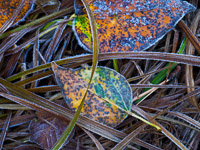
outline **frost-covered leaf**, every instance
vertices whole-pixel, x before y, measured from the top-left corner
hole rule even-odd
[[[178,21],[182,19],[186,13],[190,12],[195,10],[195,7],[185,1],[179,0],[86,0],[95,16],[96,21],[98,30],[99,42],[100,53],[114,52],[133,51],[139,51],[144,50],[155,44],[158,41],[178,23]],[[73,25],[73,29],[78,40],[80,45],[84,47],[87,50],[91,52],[92,39],[89,22],[87,15],[84,8],[81,3],[80,0],[76,0],[75,11],[78,16],[74,20]]]
[[[51,115],[51,117],[49,114],[41,112],[39,112],[38,115],[38,119],[36,119],[32,120],[29,126],[30,134],[30,141],[34,142],[41,146],[42,148],[47,149],[51,149],[57,141],[64,131],[68,125],[69,122],[64,121],[61,119]],[[70,136],[70,137],[66,143],[64,144],[67,144],[74,134],[74,129]]]
[[[113,103],[127,111],[131,111],[132,101],[132,90],[129,85],[125,78],[114,70],[110,69],[106,67],[97,67],[93,77],[93,79],[88,92],[84,105],[82,109],[82,114],[87,117],[99,122],[106,124],[110,126],[115,126],[121,122],[128,115],[123,111],[117,107],[111,104]],[[63,68],[53,63],[52,66],[59,86],[61,87],[63,95],[69,107],[74,111],[77,109],[80,104],[85,92],[86,92],[87,86],[89,81],[92,68],[90,67],[80,68],[75,70]],[[104,100],[106,100],[112,103],[109,103]]]

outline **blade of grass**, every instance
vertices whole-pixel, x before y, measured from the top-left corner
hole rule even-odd
[[[166,63],[168,64],[164,67],[170,67],[167,69],[163,70],[156,75],[151,81],[152,84],[160,84],[160,82],[164,80],[168,74],[168,72],[174,69],[177,65],[178,64],[173,62],[171,63]],[[182,42],[180,47],[177,53],[180,54],[184,54],[184,52],[186,45],[186,37]],[[144,98],[146,98],[146,96],[145,96],[141,97],[141,98],[137,100],[135,98],[134,103],[136,104],[141,103],[139,102],[143,101]],[[149,89],[150,91],[150,88],[146,88],[145,90],[144,88],[144,92],[148,91]]]
[[[186,65],[185,74],[185,81],[187,86],[194,86],[194,82],[195,82],[194,78],[193,67],[192,65]],[[191,29],[192,33],[196,33],[196,31],[197,31],[200,18],[200,10],[199,10],[193,20],[191,24]],[[186,50],[186,54],[193,55],[194,55],[195,49],[191,42],[188,39],[187,41]],[[196,97],[191,97],[190,99],[190,103],[194,106],[200,111],[200,107],[198,103],[198,99],[197,101]],[[196,88],[187,88],[187,92],[189,93],[195,89]],[[199,51],[200,53],[200,50]]]
[[[3,145],[6,135],[8,129],[12,114],[12,112],[10,112],[7,117],[4,124],[0,137],[0,149],[3,149]]]
[[[90,20],[90,24],[91,30],[93,41],[93,55],[92,66],[92,70],[89,83],[86,91],[84,95],[80,105],[73,118],[70,122],[68,126],[65,130],[64,132],[56,143],[53,147],[52,149],[54,150],[58,150],[59,149],[63,146],[65,142],[68,138],[75,125],[78,118],[81,112],[84,103],[85,97],[86,99],[87,93],[89,88],[94,74],[98,61],[99,47],[98,34],[96,22],[92,12],[89,7],[89,6],[85,0],[81,0],[86,10],[89,20]]]
[[[88,135],[92,140],[95,144],[98,150],[104,150],[104,149],[100,142],[96,139],[94,135],[85,129],[83,128],[81,128],[82,130],[88,134]]]
[[[0,83],[4,85],[9,91],[9,93],[14,94],[12,101],[19,103],[33,109],[35,109],[39,111],[45,111],[52,114],[52,115],[56,115],[64,120],[73,117],[73,113],[67,109],[63,107],[36,95],[10,83],[0,78]],[[99,135],[107,138],[113,141],[118,142],[119,142],[119,139],[123,138],[127,135],[124,133],[109,127],[105,125],[100,124],[85,117],[81,116],[80,117],[77,123],[77,124]],[[196,95],[200,92],[200,88],[186,95],[166,109],[157,115],[155,117],[159,116],[166,112],[167,112],[167,110],[182,102],[186,100],[190,97]],[[5,93],[0,93],[3,97],[10,99]],[[20,99],[18,100],[16,96],[20,96],[26,99]],[[134,140],[136,138],[132,138],[132,142],[138,142]]]
[[[189,28],[184,22],[183,20],[180,20],[178,24],[181,29],[183,30],[187,37],[190,41],[197,51],[199,54],[200,52],[200,41],[198,39]]]
[[[168,73],[167,73],[169,69],[172,70],[178,65],[175,63],[173,63],[173,66],[172,64],[171,68],[164,70],[159,73],[158,74],[154,79],[152,79],[151,83],[154,84],[158,84],[166,77]],[[180,54],[184,54],[184,52],[186,44],[186,37],[181,44],[181,45],[178,52],[176,53]],[[170,63],[169,63],[164,67],[166,67],[170,66]]]
[[[111,53],[103,54],[99,54],[99,61],[101,61],[113,59],[147,59],[164,61],[169,62],[174,62],[184,64],[190,64],[194,66],[200,66],[200,58],[197,56],[187,55],[183,55],[171,53],[153,52],[128,52],[126,53],[118,52],[116,53]],[[92,60],[92,56],[91,54],[88,54],[84,55],[78,55],[73,57],[65,58],[54,62],[59,65],[66,64],[75,63],[73,64],[79,63],[85,61],[90,61]],[[12,81],[22,77],[23,76],[36,72],[42,70],[47,69],[51,67],[51,63],[46,63],[48,64],[41,65],[37,67],[24,71],[7,78],[7,81]]]
[[[189,119],[185,117],[180,116],[181,119],[185,120],[191,124],[195,126],[195,127],[192,126],[182,122],[178,120],[172,119],[168,117],[164,116],[160,116],[158,117],[157,118],[157,119],[166,121],[171,123],[176,124],[187,127],[188,128],[189,128],[198,132],[200,132],[200,128],[199,130],[197,125],[196,127],[196,123],[197,121],[189,117],[189,118],[192,120],[188,121]],[[154,117],[155,115],[156,114],[148,113],[148,115],[151,115],[149,116]],[[173,115],[177,117],[179,117],[179,115],[176,116],[176,114]],[[168,111],[169,114],[171,114],[171,111]],[[198,122],[197,124],[199,124]]]
[[[186,115],[182,113],[170,111],[169,114],[171,114],[182,119],[187,122],[191,124],[200,129],[200,122],[197,121]]]
[[[21,105],[17,104],[0,104],[0,109],[14,110],[30,110],[30,109]]]
[[[113,63],[114,69],[118,72],[119,72],[119,68],[117,63],[117,59],[113,59]]]

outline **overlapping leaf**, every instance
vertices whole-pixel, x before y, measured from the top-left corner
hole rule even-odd
[[[93,12],[97,23],[98,29],[100,48],[100,53],[114,52],[131,51],[139,51],[144,50],[148,48],[154,44],[159,40],[176,25],[177,22],[187,13],[196,9],[192,5],[184,1],[178,0],[136,0],[132,1],[128,0],[85,0],[89,3],[90,7]],[[91,51],[92,40],[90,30],[89,22],[87,16],[82,8],[79,0],[77,2],[75,5],[75,9],[78,16],[74,20],[73,25],[73,29],[78,40],[80,45],[84,47],[86,50]]]
[[[130,111],[132,103],[132,91],[128,83],[124,77],[115,71],[111,69],[104,67],[97,67],[90,87],[82,110],[82,114],[87,117],[99,122],[106,124],[110,126],[115,126],[121,122],[127,115],[127,114],[111,103],[113,103],[125,110]],[[70,69],[66,69],[58,66],[53,62],[52,66],[58,83],[62,90],[66,102],[70,108],[74,111],[77,109],[81,102],[83,96],[87,88],[88,83],[90,79],[91,67],[82,68],[74,70]],[[109,101],[110,103],[106,102],[105,100]]]
[[[57,141],[67,126],[68,126],[69,122],[63,121],[59,118],[48,114],[43,112],[38,112],[37,115],[40,118],[36,121],[37,120],[32,120],[29,126],[30,134],[30,139],[31,141],[36,143],[45,149],[51,149],[53,146]],[[73,136],[74,134],[74,129],[70,136],[70,138],[64,143],[67,144]]]
[[[22,0],[1,0],[0,5],[0,28],[2,27],[5,22],[11,18],[14,13],[16,13],[16,10],[19,5],[20,4]],[[30,11],[34,3],[34,0],[25,0],[24,5],[20,12],[15,20],[14,24],[16,24],[16,23],[24,18],[28,12],[29,11]]]

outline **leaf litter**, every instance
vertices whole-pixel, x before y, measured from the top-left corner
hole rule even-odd
[[[41,110],[45,107],[51,115],[52,103],[48,102],[44,106],[43,99],[58,99],[63,100],[59,93],[57,84],[52,77],[52,71],[46,70],[51,64],[43,65],[44,61],[45,51],[51,43],[51,38],[55,36],[57,42],[50,54],[46,60],[51,61],[61,58],[60,62],[70,68],[74,68],[78,67],[78,69],[69,69],[73,72],[84,73],[85,80],[81,86],[87,85],[90,69],[88,66],[86,73],[79,65],[91,62],[91,59],[84,59],[91,56],[84,56],[85,51],[78,46],[72,31],[72,26],[66,25],[60,26],[62,31],[60,36],[55,35],[53,28],[66,16],[70,18],[70,16],[61,14],[57,16],[58,22],[48,24],[44,20],[32,28],[28,28],[19,32],[19,34],[14,33],[13,35],[2,39],[3,46],[3,53],[1,53],[1,63],[0,67],[1,73],[1,77],[10,79],[14,84],[16,80],[24,84],[16,86],[35,92],[36,97],[23,92],[23,95],[18,95],[12,99],[17,102],[17,97],[35,102],[39,100],[41,107],[30,107],[33,109],[37,108],[39,114],[44,114]],[[105,53],[110,52],[114,49],[120,51],[116,45],[123,45],[122,50],[135,51],[142,51],[157,43],[151,50],[161,51],[167,46],[169,54],[171,47],[175,47],[171,41],[164,44],[165,37],[163,36],[180,20],[189,20],[189,22],[194,18],[192,13],[183,19],[184,15],[194,10],[193,6],[184,1],[177,0],[175,6],[167,7],[167,3],[171,4],[176,1],[171,0],[163,1],[151,1],[151,5],[147,5],[149,1],[139,1],[138,5],[131,6],[134,12],[126,11],[115,8],[113,4],[119,1],[110,1],[110,6],[107,0],[101,2],[96,0],[86,1],[91,5],[96,5],[92,10],[96,18],[105,18],[104,24],[98,23],[97,27],[100,32],[108,33],[102,29],[109,26],[108,22],[114,23],[117,27],[113,26],[114,30],[108,34],[101,37],[100,42],[104,38],[113,40],[112,42],[106,41],[104,47],[100,44],[100,52]],[[197,95],[199,82],[199,72],[196,66],[194,70],[194,85],[185,86],[184,65],[181,65],[180,73],[171,79],[169,83],[165,82],[167,88],[163,88],[165,85],[156,87],[163,87],[158,89],[137,106],[147,113],[151,113],[151,116],[162,115],[155,120],[163,125],[169,132],[175,136],[177,140],[182,141],[185,146],[192,149],[197,150],[199,141],[198,135],[199,125],[199,120],[198,109],[190,103],[189,97],[194,96],[198,99]],[[91,149],[95,148],[94,142],[98,139],[97,143],[108,149],[115,147],[127,146],[127,148],[150,149],[176,149],[179,145],[172,144],[175,138],[165,138],[170,136],[166,131],[165,136],[148,126],[144,128],[138,120],[132,117],[126,117],[126,115],[121,115],[125,112],[119,110],[115,115],[114,124],[109,122],[108,124],[116,128],[111,128],[81,116],[77,123],[75,130],[76,134],[68,141],[67,148]],[[127,55],[126,59],[121,59],[120,54],[117,54],[117,63],[119,70],[119,75],[123,77],[130,78],[131,85],[134,89],[133,94],[135,98],[145,90],[135,88],[143,85],[147,87],[152,78],[157,77],[154,70],[162,70],[162,66],[159,61],[153,60],[135,60],[134,66],[131,59]],[[35,111],[24,109],[14,111],[3,143],[3,148],[10,149],[16,149],[21,147],[37,148],[41,146],[32,143],[29,139],[30,130],[28,128],[30,121],[35,115]],[[53,5],[49,5],[44,0],[40,2],[41,6],[35,3],[35,7],[29,6],[34,10],[25,13],[14,22],[7,27],[12,26],[9,30],[3,29],[4,34],[6,30],[9,31],[16,29],[22,25],[38,19],[43,16],[53,13],[53,11],[70,7],[74,5],[73,1],[66,0],[52,1]],[[76,37],[78,40],[87,51],[92,52],[90,45],[92,42],[88,18],[84,15],[85,11],[80,3],[76,3],[75,8],[75,12],[77,16],[74,21],[74,25],[82,20],[80,34],[76,30],[75,35],[79,34],[83,35],[85,39],[81,40],[82,36]],[[135,16],[140,14],[139,23],[136,22],[138,31],[131,37],[136,37],[140,42],[138,46],[130,39],[121,42],[119,37],[121,33],[126,34],[125,30],[118,31],[118,26],[125,26],[128,31],[127,25],[131,19],[137,19],[128,15],[128,13]],[[154,20],[151,34],[155,34],[156,39],[145,38],[150,41],[148,46],[145,42],[144,36],[144,44],[140,35],[148,35],[148,30],[139,30],[146,25],[149,18],[145,20],[144,16],[152,11],[155,12],[159,10],[161,12],[152,14],[158,18]],[[115,55],[106,55],[101,55],[99,62],[103,69],[113,68],[111,59]],[[7,116],[7,109],[16,109],[11,105],[7,105],[1,112],[0,124],[2,129]],[[9,88],[5,82],[1,82],[3,87],[1,91],[9,95],[15,94],[18,88]],[[95,91],[99,99],[98,93],[101,93],[101,89],[106,85],[101,82],[100,87],[95,81],[90,88]],[[40,55],[33,63],[32,58],[32,52],[36,43],[38,52],[36,55]],[[36,37],[38,29],[47,25],[44,30],[47,33],[45,37],[40,35]],[[69,105],[64,109],[70,119],[73,114],[69,109],[76,110]],[[167,19],[161,19],[169,16],[171,22],[165,25],[163,24],[156,25],[156,22],[162,21],[166,23]],[[39,64],[34,70],[41,70],[37,74],[31,75],[35,61]],[[14,102],[1,98],[1,104],[15,104]],[[180,34],[179,38],[178,47],[182,39],[182,26],[181,29],[177,28]],[[121,105],[129,111],[132,101],[127,106],[120,102]],[[186,88],[192,87],[196,91],[191,91],[187,94]],[[123,99],[121,93],[113,91],[119,98]],[[129,6],[130,1],[123,1],[123,6]],[[39,117],[39,122],[46,123],[45,118]],[[18,6],[24,1],[19,1],[16,8],[18,12],[21,8]],[[173,8],[177,13],[165,13]],[[76,59],[72,56],[78,54],[84,54]],[[19,75],[14,81],[11,79],[14,74]],[[59,116],[66,116],[58,111],[54,110]],[[125,121],[118,119],[120,112],[122,119],[126,118]],[[193,1],[192,4],[197,7],[197,1]],[[135,80],[131,79],[136,76],[142,77]],[[79,126],[88,130],[89,132],[81,130]],[[117,34],[116,38],[112,39],[112,34]],[[50,116],[49,118],[59,119],[61,117],[56,117]],[[141,111],[139,115],[148,116]],[[13,14],[6,19],[12,20]],[[102,61],[106,56],[110,60]],[[126,138],[129,138],[129,142],[125,144]],[[181,103],[173,103],[184,99]],[[70,100],[64,95],[65,101]],[[106,13],[103,9],[111,10]],[[97,4],[104,7],[97,8]],[[29,106],[27,102],[21,104]],[[47,22],[56,20],[52,18]],[[182,123],[184,119],[188,124]],[[20,53],[15,55],[15,50]],[[42,96],[40,101],[37,96]],[[170,107],[170,112],[165,111]],[[61,120],[62,123],[67,122],[65,118],[65,121]],[[141,10],[137,13],[136,8]],[[138,125],[142,128],[137,130]],[[10,61],[11,65],[6,66]],[[179,3],[183,7],[178,7]],[[186,27],[190,24],[186,22]],[[65,64],[65,60],[70,63]],[[35,82],[35,84],[30,84],[30,82]],[[68,13],[72,12],[70,8]],[[128,26],[134,26],[133,23]],[[155,30],[155,28],[164,30]],[[34,42],[37,38],[40,40]],[[183,88],[174,88],[179,86]],[[39,128],[36,124],[34,127]],[[125,19],[125,23],[121,22]],[[160,57],[163,53],[159,53]],[[187,58],[184,54],[183,58]],[[140,70],[136,69],[140,66]],[[29,71],[29,75],[25,74]],[[186,65],[189,62],[185,61]],[[62,108],[56,107],[60,110]],[[130,27],[131,30],[135,29]],[[85,36],[82,32],[86,33]]]

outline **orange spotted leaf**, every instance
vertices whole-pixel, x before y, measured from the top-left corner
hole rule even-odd
[[[12,17],[15,12],[16,14],[16,11],[22,0],[1,0],[0,5],[0,28],[2,27],[4,23]],[[23,20],[26,15],[31,9],[34,3],[34,0],[25,0],[24,3],[24,4],[20,12],[17,16],[14,22],[14,24],[15,24],[21,20]]]
[[[124,77],[115,71],[106,67],[97,67],[91,84],[81,113],[85,116],[89,118],[99,122],[113,127],[117,125],[126,118],[127,114],[118,107],[120,107],[127,111],[131,111],[132,101],[132,90],[129,84]],[[89,81],[92,68],[90,67],[80,68],[75,70],[63,68],[53,63],[52,66],[58,85],[61,87],[63,95],[69,107],[74,111],[78,108],[84,95],[86,91],[87,87]]]
[[[195,7],[185,1],[177,0],[85,0],[89,3],[90,8],[94,14],[97,24],[100,48],[100,53],[115,52],[134,51],[138,51],[145,50],[156,43],[158,41],[178,23],[178,21],[182,19],[186,13],[195,10]],[[90,28],[88,19],[84,9],[81,4],[80,0],[76,0],[75,7],[75,12],[78,16],[74,19],[73,24],[73,29],[79,43],[85,50],[92,52],[91,48],[92,40]]]

